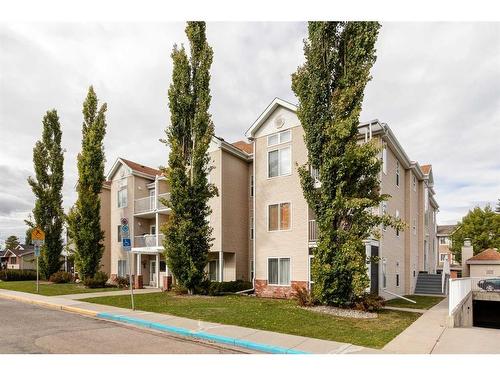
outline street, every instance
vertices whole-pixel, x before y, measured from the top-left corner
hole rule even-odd
[[[0,299],[0,316],[2,321],[0,325],[0,354],[17,353],[104,354],[217,354],[243,353],[240,351],[218,347],[214,345],[192,341],[157,333],[127,327],[110,322],[103,321],[66,312],[47,309],[28,304]]]

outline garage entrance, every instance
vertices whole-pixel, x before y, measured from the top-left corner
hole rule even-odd
[[[500,301],[473,300],[473,325],[477,327],[490,328],[495,328],[500,329]]]

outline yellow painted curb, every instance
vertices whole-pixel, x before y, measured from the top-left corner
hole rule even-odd
[[[61,310],[74,313],[95,317],[97,314],[97,312],[93,311],[70,306],[66,306],[58,304],[51,303],[43,301],[39,301],[17,296],[13,295],[0,294],[0,297],[3,298],[17,301],[27,303],[44,307],[57,310]]]

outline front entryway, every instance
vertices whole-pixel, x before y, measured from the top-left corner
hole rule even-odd
[[[156,260],[150,260],[149,273],[149,285],[155,287],[156,287],[156,279],[157,281],[156,275],[157,269]]]

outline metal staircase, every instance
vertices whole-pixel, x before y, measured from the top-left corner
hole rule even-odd
[[[442,288],[442,275],[438,274],[430,274],[422,272],[418,274],[417,281],[414,294],[438,295],[444,295]],[[448,284],[445,282],[445,286]]]

